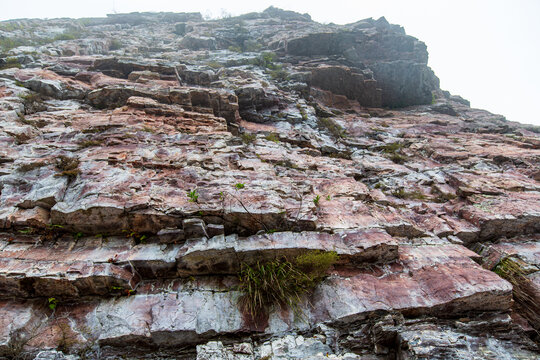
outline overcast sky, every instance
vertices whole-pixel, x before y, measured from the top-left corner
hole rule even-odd
[[[282,8],[310,14],[315,21],[340,24],[354,22],[364,18],[385,16],[389,22],[402,25],[408,34],[415,36],[427,44],[430,56],[429,63],[441,81],[441,88],[470,100],[472,106],[503,114],[510,120],[540,125],[540,115],[533,110],[540,93],[540,0],[335,0],[322,2],[315,0],[233,1],[200,0],[196,1],[168,0],[98,0],[86,1],[64,0],[2,0],[0,20],[19,18],[95,17],[114,12],[153,11],[197,11],[213,17],[229,14],[236,15],[253,11],[261,11],[271,5]]]

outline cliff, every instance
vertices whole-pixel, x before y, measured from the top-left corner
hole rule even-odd
[[[426,45],[383,19],[367,19],[343,26],[314,23],[308,15],[270,8],[262,12],[205,22],[199,13],[140,13],[111,15],[105,18],[35,20],[27,19],[0,22],[0,356],[11,359],[423,359],[538,359],[540,321],[540,130],[470,106],[468,101],[440,89],[438,79],[429,67]]]

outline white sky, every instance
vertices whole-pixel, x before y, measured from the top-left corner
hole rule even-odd
[[[389,22],[402,25],[408,34],[415,36],[427,44],[430,56],[429,63],[441,81],[441,88],[470,100],[472,106],[503,114],[510,120],[540,125],[540,115],[533,110],[533,106],[540,97],[540,0],[338,0],[324,1],[312,0],[234,1],[199,0],[195,1],[175,0],[97,0],[87,1],[65,0],[0,0],[0,20],[19,18],[96,17],[114,12],[151,11],[200,12],[204,15],[219,16],[225,13],[235,15],[255,11],[262,11],[270,5],[311,15],[315,21],[340,24],[354,22],[364,18],[385,16]]]

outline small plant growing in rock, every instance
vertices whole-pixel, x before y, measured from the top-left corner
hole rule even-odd
[[[244,189],[245,185],[244,183],[238,183],[236,184],[235,185],[235,189],[238,190]]]
[[[130,289],[125,289],[124,287],[120,286],[111,286],[110,288],[110,292],[122,296],[126,296],[128,297],[135,294],[136,292],[136,290]]]
[[[42,234],[42,240],[55,240],[61,236],[65,231],[64,226],[56,224],[49,224]]]
[[[186,34],[187,30],[187,28],[186,23],[182,22],[183,23],[179,23],[175,24],[175,29],[173,32],[177,35],[183,36]]]
[[[289,74],[287,71],[281,68],[280,69],[272,70],[270,72],[270,76],[273,80],[280,81],[284,81],[288,80]]]
[[[329,118],[324,118],[324,117],[318,119],[318,123],[319,127],[326,129],[329,132],[336,138],[339,139],[343,139],[347,137],[347,133],[346,130],[333,120]]]
[[[18,231],[19,233],[25,235],[29,235],[34,234],[36,230],[33,228],[27,228],[19,230]]]
[[[196,189],[188,191],[187,195],[189,198],[189,202],[192,202],[197,203],[198,201],[199,194],[198,194]]]
[[[147,238],[147,235],[143,234],[141,234],[138,232],[131,229],[129,230],[124,229],[122,232],[126,233],[126,237],[131,238],[134,240],[136,244],[145,243]]]
[[[103,143],[103,141],[99,140],[87,140],[82,142],[81,142],[78,144],[80,149],[84,149],[90,147],[94,147],[101,146]]]
[[[306,121],[308,120],[308,115],[305,110],[300,103],[297,103],[296,106],[300,113],[303,120]]]
[[[205,64],[209,67],[213,69],[219,69],[223,67],[224,66],[220,63],[214,60],[210,61],[209,61]]]
[[[271,52],[264,52],[263,54],[259,56],[259,58],[255,60],[255,64],[260,66],[271,70],[280,68],[280,66],[274,63],[277,57],[275,53]]]
[[[315,206],[318,207],[319,207],[320,197],[320,195],[316,195],[314,199],[312,200]]]
[[[73,40],[78,39],[84,36],[83,32],[81,30],[75,29],[71,29],[59,34],[57,34],[53,39],[53,41],[62,40],[60,41],[69,40]]]
[[[54,311],[56,308],[58,304],[58,300],[56,298],[52,297],[48,298],[48,307],[52,310]]]
[[[298,166],[289,159],[285,159],[287,160],[280,160],[275,162],[274,165],[276,166],[280,166],[291,169],[298,169]]]
[[[271,133],[267,135],[266,134],[265,139],[273,142],[278,143],[280,142],[279,137],[276,133]]]
[[[389,159],[393,162],[397,164],[403,164],[407,161],[407,157],[404,156],[398,153],[394,153],[389,155]]]
[[[121,40],[117,39],[112,39],[109,46],[109,50],[113,50],[112,51],[121,49],[123,46],[123,44]]]
[[[331,195],[327,195],[326,198],[327,201],[331,201]]]
[[[403,189],[404,188],[399,188],[399,189],[392,191],[391,194],[393,196],[401,199],[416,200],[425,200],[426,196],[421,192],[417,190],[411,191],[409,192]]]
[[[256,323],[267,317],[271,308],[276,307],[291,309],[297,315],[301,315],[300,307],[303,296],[312,291],[315,287],[324,277],[329,268],[339,259],[336,252],[313,251],[306,254],[298,256],[291,261],[286,258],[278,259],[264,263],[258,262],[251,265],[243,264],[238,275],[240,284],[237,289],[243,293],[239,299],[239,305],[242,312],[248,316]]]
[[[17,58],[13,58],[12,57],[5,59],[4,63],[0,65],[0,70],[2,70],[10,68],[20,68],[23,66],[18,62]]]
[[[20,165],[17,170],[21,172],[28,172],[38,168],[44,167],[48,165],[48,163],[44,161],[38,161],[40,162],[29,163]]]
[[[252,143],[256,140],[256,136],[257,135],[248,133],[245,133],[241,134],[242,141],[246,144],[248,144]]]
[[[56,160],[56,167],[61,171],[54,176],[66,176],[70,180],[75,179],[80,172],[78,168],[80,163],[79,159],[61,155]]]
[[[394,143],[387,144],[381,147],[380,148],[385,155],[392,161],[397,164],[402,164],[406,162],[407,161],[407,157],[401,153],[402,149],[406,146],[403,144],[398,142],[394,142]]]

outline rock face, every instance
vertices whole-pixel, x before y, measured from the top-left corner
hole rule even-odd
[[[429,66],[426,46],[383,18],[369,19],[342,26],[317,24],[307,15],[271,8],[261,12],[206,22],[198,13],[132,13],[92,19],[17,20],[0,23],[0,355],[12,359],[344,359],[539,359],[540,317],[540,129],[507,121],[502,116],[469,107],[469,102],[442,90]],[[298,309],[276,305],[258,318],[243,309],[242,270],[287,259],[294,266],[322,254],[334,259],[310,291],[299,299]]]

